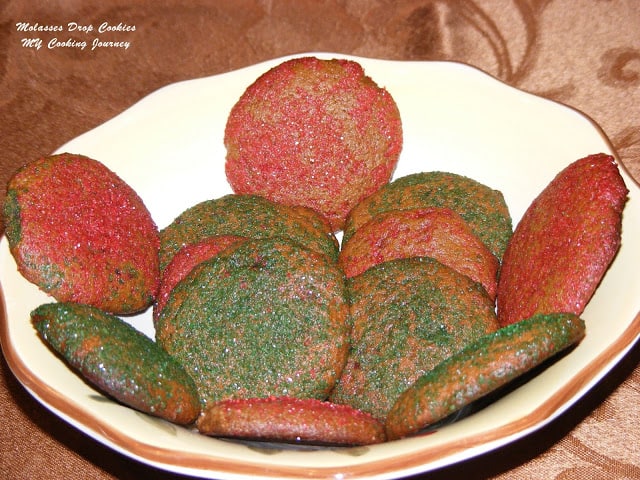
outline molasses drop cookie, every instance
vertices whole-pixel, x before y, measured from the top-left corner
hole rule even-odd
[[[340,405],[314,399],[303,399],[288,397],[269,397],[267,398],[229,399],[213,404],[200,415],[197,422],[198,431],[206,435],[257,440],[322,445],[345,445],[349,446],[382,443],[385,439],[384,424],[369,415],[346,405]]]
[[[31,320],[42,339],[66,360],[80,375],[102,391],[126,405],[143,412],[180,424],[189,424],[195,421],[200,411],[200,403],[195,383],[180,364],[148,337],[117,317],[90,306],[72,303],[53,303],[41,305],[31,312]]]
[[[361,202],[349,213],[344,230],[344,239],[348,240],[356,230],[379,214],[393,210],[435,207],[449,208],[460,215],[469,225],[472,230],[496,257],[500,261],[512,232],[512,224],[507,205],[501,192],[468,177],[448,172],[433,171],[412,174],[395,179]]]
[[[585,323],[571,312],[545,315],[537,315],[521,322],[504,327],[479,339],[453,355],[419,378],[400,395],[388,414],[385,426],[388,438],[392,440],[407,436],[451,415],[472,402],[503,386],[562,351],[579,342],[585,336]]]
[[[149,212],[136,192],[112,171],[96,160],[80,155],[64,153],[41,158],[21,168],[9,181],[3,213],[9,247],[22,275],[58,301],[89,304],[115,314],[137,313],[151,305],[157,292],[159,281],[159,232]]]
[[[628,191],[613,157],[605,154],[594,154],[574,162],[561,171],[529,206],[516,228],[505,253],[498,284],[497,299],[498,319],[501,325],[508,325],[538,313],[571,312],[580,315],[591,298],[620,247],[622,215]]]
[[[399,110],[389,92],[375,83],[357,62],[341,59],[324,60],[313,57],[302,57],[286,61],[264,73],[247,88],[230,112],[225,130],[226,170],[227,179],[236,193],[261,195],[279,203],[304,206],[314,209],[328,220],[333,231],[341,230],[347,213],[361,200],[389,181],[398,161],[402,145],[402,128]]]

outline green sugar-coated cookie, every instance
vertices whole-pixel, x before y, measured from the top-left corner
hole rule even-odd
[[[495,390],[535,367],[559,352],[580,341],[585,336],[585,323],[571,312],[545,315],[538,315],[503,328],[476,341],[452,356],[421,377],[400,396],[387,416],[385,428],[389,439],[396,439],[410,435],[446,417],[472,402]]]
[[[116,316],[105,313],[94,307],[71,303],[52,303],[39,306],[31,314],[32,322],[42,339],[64,358],[84,378],[104,392],[123,403],[138,410],[180,424],[193,423],[200,412],[200,404],[195,384],[180,364],[171,357],[152,340]]]
[[[219,198],[204,201],[189,208],[182,213],[170,224],[160,231],[160,266],[163,271],[175,254],[184,246],[196,243],[214,235],[232,235],[250,238],[286,237],[312,250],[320,253],[336,262],[338,253],[338,243],[327,222],[319,215],[309,208],[282,205],[255,195],[240,195],[230,194]]]
[[[275,396],[292,396],[325,399],[344,367],[348,346],[347,304],[345,292],[344,276],[335,263],[318,254],[282,238],[247,241],[195,267],[172,291],[157,320],[156,340],[172,355],[181,361],[197,383],[202,401],[205,405],[222,399]]]

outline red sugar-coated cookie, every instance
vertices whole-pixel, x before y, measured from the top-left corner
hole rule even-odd
[[[298,443],[341,445],[363,445],[379,443],[385,441],[384,426],[371,416],[351,407],[313,399],[301,399],[289,397],[269,397],[267,398],[255,398],[224,400],[212,405],[202,412],[196,423],[200,433],[215,436]]]
[[[236,193],[258,194],[280,203],[305,206],[315,210],[327,218],[334,231],[340,230],[348,212],[361,200],[389,181],[397,163],[402,145],[402,129],[399,111],[391,95],[366,75],[358,63],[342,59],[324,60],[313,57],[304,57],[286,61],[263,74],[244,92],[229,114],[224,141],[227,150],[226,165],[227,179]]]
[[[497,310],[499,323],[504,326],[528,318],[537,313],[570,312],[580,315],[591,298],[619,248],[621,241],[621,218],[628,191],[613,157],[605,154],[594,154],[573,162],[556,176],[531,204],[518,224],[504,254],[497,293]]]
[[[463,219],[451,209],[435,207],[431,208],[402,210],[385,212],[375,217],[360,228],[343,244],[339,257],[339,263],[348,278],[359,274],[376,264],[399,258],[426,256],[433,258],[482,284],[491,299],[495,299],[499,262]]]
[[[23,276],[59,301],[85,303],[119,315],[133,313],[147,308],[153,301],[159,285],[159,232],[149,212],[136,192],[113,172],[98,161],[81,155],[63,153],[42,158],[24,166],[9,181],[3,213],[10,249]]]

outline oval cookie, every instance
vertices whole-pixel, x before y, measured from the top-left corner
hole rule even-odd
[[[585,323],[571,312],[545,315],[538,315],[518,323],[507,326],[474,342],[444,361],[414,382],[397,400],[387,416],[385,427],[389,440],[401,438],[416,432],[446,417],[472,402],[506,384],[561,351],[580,341],[585,336]]]
[[[233,399],[215,403],[202,412],[197,422],[199,432],[207,435],[259,440],[322,445],[364,445],[380,443],[385,440],[384,425],[371,416],[345,405],[339,405],[314,399],[303,399],[288,397],[269,397],[267,398]]]
[[[126,405],[146,413],[180,424],[188,424],[194,422],[200,412],[200,404],[195,384],[180,364],[146,336],[116,316],[105,313],[91,306],[69,303],[43,304],[31,312],[31,320],[42,339],[56,351],[87,380],[101,390]]]
[[[141,199],[124,181],[101,163],[85,156],[64,153],[41,158],[20,169],[10,180],[3,212],[10,249],[23,276],[59,301],[89,304],[110,312],[120,314],[136,313],[151,305],[156,294],[159,282],[158,252],[159,248],[158,229]]]
[[[591,298],[620,246],[622,213],[628,191],[612,156],[597,153],[576,161],[560,172],[529,206],[516,228],[504,256],[498,286],[497,305],[498,319],[501,325],[508,325],[538,313],[571,312],[580,315]]]

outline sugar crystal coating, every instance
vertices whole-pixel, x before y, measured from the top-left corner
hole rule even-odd
[[[307,206],[326,217],[334,231],[340,230],[349,211],[361,200],[389,181],[398,161],[402,145],[402,128],[399,111],[391,95],[367,76],[357,62],[342,59],[324,60],[313,57],[303,57],[289,60],[267,71],[248,87],[229,114],[224,137],[227,154],[225,167],[227,178],[235,192],[259,194],[280,203]]]

